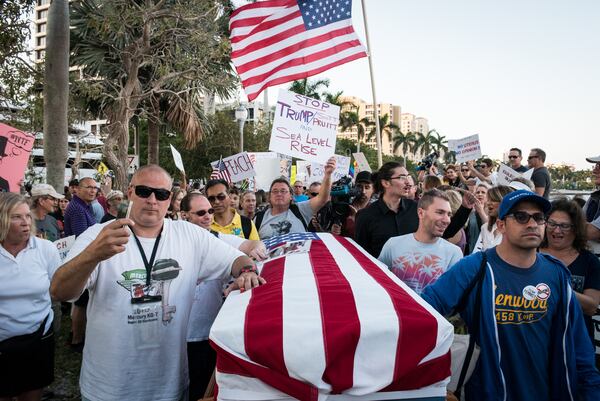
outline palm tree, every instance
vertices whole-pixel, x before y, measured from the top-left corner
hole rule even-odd
[[[50,4],[47,34],[47,41],[45,61],[44,110],[44,152],[47,169],[47,182],[54,186],[59,191],[63,188],[65,173],[65,167],[68,157],[68,143],[67,139],[68,131],[69,79],[69,24],[69,5],[67,0],[55,0]]]
[[[382,136],[385,132],[386,133],[390,142],[392,141],[392,136],[395,131],[401,129],[397,125],[392,122],[389,122],[389,116],[387,113],[384,115],[379,117],[379,124]],[[372,128],[367,134],[367,141],[370,141],[375,134],[376,136],[376,126],[374,120],[371,124]]]
[[[325,95],[321,91],[322,87],[328,88],[330,83],[329,79],[323,79],[309,80],[308,78],[304,78],[304,79],[293,81],[288,90],[302,95],[320,100],[323,100]]]
[[[367,128],[371,127],[373,124],[367,117],[360,119],[357,108],[353,111],[348,111],[343,114],[345,114],[344,119],[340,118],[340,127],[342,132],[344,132],[356,128],[357,136],[357,152],[360,152],[360,145],[362,141],[365,137]]]
[[[399,130],[395,130],[396,134],[392,137],[393,143],[393,149],[395,153],[398,148],[402,148],[404,163],[404,167],[406,167],[406,160],[408,153],[413,151],[415,145],[417,140],[417,134],[409,131],[405,134]]]
[[[430,130],[429,133],[431,136],[431,144],[434,151],[441,155],[446,153],[448,150],[447,142],[446,137],[441,135],[434,129],[435,130]]]

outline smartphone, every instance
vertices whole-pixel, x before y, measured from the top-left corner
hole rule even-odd
[[[125,218],[129,218],[131,210],[132,204],[134,203],[130,202],[132,201],[126,202],[127,201],[120,203],[118,207],[117,219]]]

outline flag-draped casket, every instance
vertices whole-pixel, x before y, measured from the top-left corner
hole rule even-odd
[[[223,401],[238,400],[392,400],[397,399],[444,400],[450,373],[450,347],[453,336],[452,326],[382,265],[350,239],[326,234],[307,233],[271,240],[267,245],[273,257],[262,265],[261,274],[268,283],[245,293],[235,292],[228,297],[211,329],[210,339],[217,352],[217,371],[218,399]]]

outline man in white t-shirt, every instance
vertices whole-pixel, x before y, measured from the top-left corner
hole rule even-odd
[[[254,222],[259,232],[259,237],[264,240],[274,236],[282,235],[292,233],[299,233],[308,231],[308,225],[313,215],[317,213],[329,200],[332,182],[331,176],[336,167],[336,159],[333,157],[329,159],[324,168],[324,177],[321,184],[321,188],[318,194],[306,201],[293,203],[293,190],[288,181],[284,178],[275,179],[270,186],[269,199],[270,207],[264,211],[256,214]]]
[[[187,350],[190,382],[189,389],[189,400],[195,400],[202,398],[209,383],[216,364],[216,353],[211,347],[208,340],[210,329],[223,303],[223,288],[229,280],[229,276],[224,280],[220,278],[212,280],[197,281],[187,332]],[[190,192],[183,199],[181,203],[181,210],[183,219],[207,230],[229,245],[258,260],[265,259],[267,255],[265,246],[261,241],[253,240],[247,240],[235,235],[211,231],[211,225],[213,221],[214,210],[206,197],[198,192]]]
[[[197,281],[219,279],[232,275],[243,292],[265,282],[258,275],[253,261],[202,228],[184,221],[165,220],[171,194],[172,179],[165,170],[154,164],[139,169],[133,177],[127,194],[132,205],[129,219],[119,219],[106,224],[92,226],[78,237],[65,262],[54,275],[51,286],[51,293],[54,299],[67,300],[77,298],[85,288],[89,290],[87,333],[80,379],[82,399],[93,401],[118,400],[138,401],[156,400],[175,401],[187,399],[186,391],[188,384],[186,346],[187,327]]]
[[[389,267],[391,271],[419,295],[425,287],[433,283],[451,266],[463,257],[462,253],[459,247],[443,239],[442,235],[450,223],[451,215],[451,209],[448,196],[440,190],[434,189],[424,193],[418,203],[418,210],[419,226],[415,233],[390,238],[383,247],[378,259]]]

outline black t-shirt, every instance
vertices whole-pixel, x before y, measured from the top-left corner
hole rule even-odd
[[[523,173],[527,171],[529,169],[526,166],[522,165],[517,168],[513,170],[517,171],[515,172]]]
[[[572,287],[576,292],[581,293],[587,289],[591,289],[600,290],[600,260],[594,254],[584,249],[575,260],[568,267],[571,273],[571,283]],[[594,335],[594,329],[592,320],[590,316],[584,315],[584,318],[588,332],[593,341]]]
[[[536,188],[540,187],[544,187],[544,192],[542,196],[548,200],[551,188],[551,178],[547,168],[545,167],[541,167],[536,169],[535,169],[531,177],[531,180]]]
[[[115,219],[117,218],[109,213],[106,213],[103,217],[100,222],[101,224]]]

